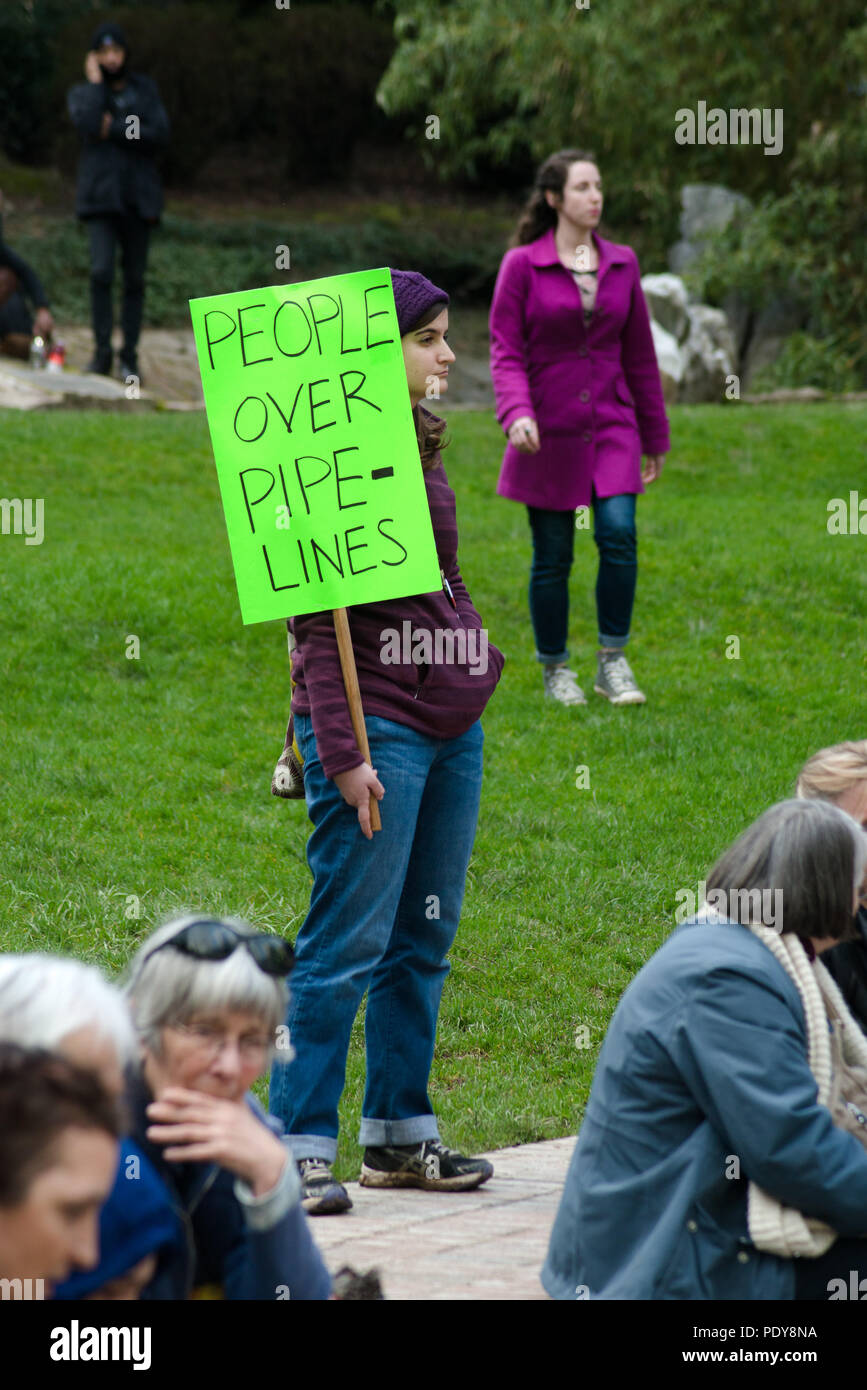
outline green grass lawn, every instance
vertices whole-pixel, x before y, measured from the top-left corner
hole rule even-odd
[[[867,537],[828,535],[827,503],[864,485],[865,406],[751,407],[676,409],[673,451],[662,478],[639,503],[640,573],[631,660],[649,704],[614,710],[590,692],[588,708],[566,709],[543,701],[527,613],[528,528],[523,508],[494,497],[502,435],[487,414],[455,413],[444,462],[458,497],[463,574],[493,640],[507,655],[506,672],[485,717],[487,772],[464,913],[443,1001],[432,1092],[445,1140],[472,1151],[575,1132],[607,1021],[626,983],[673,928],[677,889],[694,889],[722,848],[769,803],[789,794],[801,761],[820,746],[864,734]],[[229,912],[295,935],[309,895],[304,805],[272,798],[268,788],[288,712],[288,676],[283,625],[241,626],[205,416],[3,412],[0,451],[3,495],[45,499],[45,540],[40,547],[0,534],[1,913],[4,949],[69,951],[117,973],[150,928],[181,909]],[[578,531],[573,579],[572,664],[588,689],[595,669],[595,553],[590,532]],[[363,1075],[360,1019],[350,1055],[338,1175],[354,1176]],[[126,659],[129,636],[140,641],[140,659]],[[589,788],[576,788],[578,765],[589,769]],[[591,1046],[575,1047],[583,1024]]]

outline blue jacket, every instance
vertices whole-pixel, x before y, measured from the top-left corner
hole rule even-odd
[[[748,1178],[786,1204],[825,1221],[845,1237],[867,1233],[867,1152],[854,1136],[834,1126],[829,1110],[817,1102],[817,1086],[808,1065],[806,1023],[798,989],[767,948],[743,925],[688,922],[676,930],[633,980],[618,1005],[601,1050],[585,1117],[567,1176],[542,1275],[543,1286],[555,1299],[754,1300],[792,1299],[795,1285],[794,1261],[758,1251],[749,1240],[745,1213]]]
[[[64,1282],[56,1286],[53,1297],[59,1300],[81,1300],[126,1273],[148,1255],[156,1254],[157,1264],[154,1279],[160,1281],[163,1270],[177,1267],[185,1262],[186,1238],[183,1220],[173,1205],[168,1190],[147,1157],[133,1140],[127,1137],[121,1140],[118,1166],[114,1186],[100,1213],[99,1262],[94,1268],[77,1271]]]
[[[288,1178],[294,1185],[288,1204],[283,1200],[275,1216],[240,1201],[234,1175],[216,1164],[167,1162],[162,1146],[146,1139],[149,1122],[146,1109],[152,1098],[140,1075],[131,1078],[128,1096],[133,1119],[133,1138],[159,1175],[184,1226],[187,1240],[183,1249],[175,1247],[171,1261],[162,1263],[153,1282],[143,1291],[142,1299],[185,1299],[191,1297],[220,1297],[231,1300],[304,1301],[329,1299],[332,1279],[312,1238],[300,1200],[300,1182],[290,1153]],[[254,1096],[248,1093],[246,1100],[261,1121],[278,1134],[283,1132],[279,1122],[266,1114]]]

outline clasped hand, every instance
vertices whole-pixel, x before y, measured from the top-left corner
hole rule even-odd
[[[254,1114],[245,1103],[221,1099],[207,1094],[178,1087],[168,1087],[146,1110],[151,1123],[146,1132],[148,1140],[165,1146],[164,1155],[169,1162],[196,1162],[215,1163],[235,1174],[249,1185],[255,1196],[261,1196],[272,1190],[279,1180],[288,1157],[286,1150],[277,1137]]]

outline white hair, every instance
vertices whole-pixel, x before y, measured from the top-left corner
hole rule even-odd
[[[40,953],[0,954],[0,1042],[14,1042],[25,1048],[36,1047],[56,1051],[64,1039],[83,1028],[90,1028],[112,1043],[123,1066],[134,1060],[138,1051],[135,1032],[128,1008],[121,991],[107,980],[97,968],[72,959]]]
[[[156,1054],[161,1053],[161,1031],[166,1026],[187,1022],[196,1015],[234,1011],[254,1013],[261,1019],[263,1028],[273,1038],[285,1018],[288,992],[284,979],[265,974],[241,943],[225,960],[213,961],[194,958],[178,950],[157,949],[202,916],[190,915],[172,921],[160,927],[145,940],[131,963],[126,990],[139,1036],[145,1047]],[[219,918],[244,937],[260,935],[248,923],[232,918]]]

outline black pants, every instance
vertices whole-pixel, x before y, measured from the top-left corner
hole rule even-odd
[[[135,213],[129,212],[124,214],[87,218],[90,241],[92,318],[97,356],[110,354],[113,322],[112,292],[114,279],[116,247],[120,244],[123,281],[121,324],[123,335],[122,355],[125,361],[134,362],[142,322],[147,254],[151,226]]]

